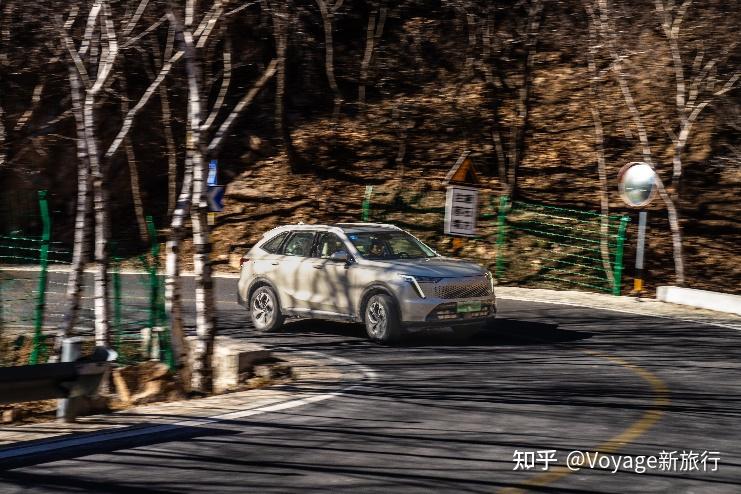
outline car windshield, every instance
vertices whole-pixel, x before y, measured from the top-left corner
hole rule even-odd
[[[369,259],[401,259],[428,258],[438,256],[434,251],[408,233],[401,231],[380,231],[378,232],[365,232],[349,233],[348,237],[355,247],[364,258]]]

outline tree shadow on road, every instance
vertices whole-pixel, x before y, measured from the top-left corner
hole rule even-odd
[[[426,346],[490,346],[559,344],[587,339],[593,336],[592,332],[560,329],[557,324],[553,324],[514,319],[502,318],[497,321],[494,329],[486,330],[476,336],[463,336],[448,328],[423,329],[407,334],[399,345],[403,347]],[[364,326],[360,324],[303,319],[287,323],[279,332],[271,333],[265,336],[275,336],[280,335],[302,337],[319,336],[331,336],[367,340]]]

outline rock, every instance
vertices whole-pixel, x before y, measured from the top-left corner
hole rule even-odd
[[[113,370],[112,376],[115,389],[118,396],[121,401],[128,404],[131,400],[131,392],[127,383],[122,374],[122,368],[118,368]]]
[[[267,380],[272,380],[289,378],[293,375],[291,367],[283,364],[264,364],[262,365],[256,365],[253,370],[254,377],[258,377]]]
[[[19,415],[18,410],[14,409],[8,409],[2,411],[2,424],[9,424],[14,422],[20,418]]]

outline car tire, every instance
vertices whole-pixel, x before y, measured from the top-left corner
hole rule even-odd
[[[278,298],[273,289],[269,286],[260,286],[252,294],[250,298],[250,316],[254,327],[257,331],[264,332],[274,331],[282,327],[285,318],[281,312]]]
[[[370,297],[365,305],[364,316],[364,320],[368,337],[373,341],[384,344],[388,344],[396,342],[401,338],[401,324],[398,309],[393,299],[389,296],[385,294],[375,294]]]

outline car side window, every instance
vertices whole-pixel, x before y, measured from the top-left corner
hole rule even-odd
[[[283,232],[271,239],[264,243],[260,248],[265,251],[271,254],[275,254],[278,253],[281,245],[287,236],[288,236],[289,232]]]
[[[339,251],[346,251],[347,249],[343,241],[334,233],[327,232],[327,233],[322,233],[313,256],[323,259],[328,259],[335,253]]]
[[[294,232],[288,240],[283,250],[284,255],[293,256],[309,257],[310,255],[314,238],[314,232]]]

